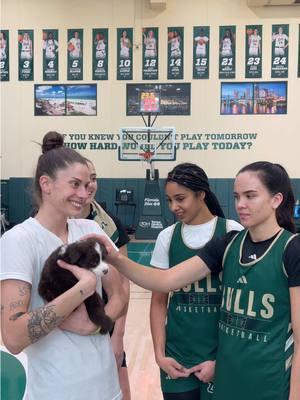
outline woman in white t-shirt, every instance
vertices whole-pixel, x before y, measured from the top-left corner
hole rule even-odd
[[[28,394],[30,400],[81,400],[86,398],[90,400],[118,400],[122,398],[119,386],[116,364],[110,341],[109,334],[101,335],[98,328],[89,319],[83,301],[97,290],[101,295],[102,283],[110,300],[106,306],[106,313],[115,321],[123,312],[124,297],[119,279],[115,277],[113,267],[102,279],[97,279],[94,273],[74,265],[58,264],[73,273],[78,280],[76,285],[46,305],[38,293],[38,285],[44,262],[55,249],[63,244],[71,243],[90,233],[105,234],[95,221],[68,218],[79,216],[87,198],[90,181],[90,174],[85,158],[72,149],[62,147],[62,136],[54,132],[49,132],[44,138],[42,147],[43,153],[38,160],[34,182],[36,196],[38,203],[38,211],[34,218],[29,218],[4,234],[1,243],[2,328],[2,339],[8,350],[15,354],[25,350],[28,357]]]

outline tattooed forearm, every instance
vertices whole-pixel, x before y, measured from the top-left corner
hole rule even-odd
[[[1,304],[1,313],[2,313],[4,309],[4,305]]]
[[[25,314],[25,312],[19,312],[10,316],[9,320],[14,321],[16,320],[21,316]]]
[[[13,310],[19,307],[21,307],[25,305],[25,304],[24,300],[21,300],[17,301],[10,303],[10,310]]]
[[[32,344],[37,341],[46,335],[61,323],[64,317],[57,317],[55,310],[55,305],[47,305],[30,313],[30,318],[28,322],[28,336]]]
[[[19,295],[21,296],[25,296],[30,295],[31,291],[31,285],[29,284],[25,284],[20,287],[19,288]]]

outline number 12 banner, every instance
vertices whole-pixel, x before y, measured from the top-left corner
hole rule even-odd
[[[245,44],[246,53],[245,62],[245,72],[246,70],[245,77],[248,78],[262,78],[262,25],[246,25]]]
[[[67,45],[68,57],[68,74],[67,80],[83,80],[83,29],[68,29],[68,41]]]
[[[58,80],[58,64],[59,66],[58,59],[59,55],[58,50],[58,29],[44,29],[43,32],[43,80],[49,80],[51,81]]]
[[[142,32],[143,36],[142,38],[143,48],[143,80],[147,79],[151,80],[158,79],[158,28],[152,28],[143,28]]]
[[[219,29],[219,79],[230,79],[235,78],[235,74],[236,72],[235,68],[236,62],[236,26],[220,26]]]
[[[33,30],[18,30],[18,53],[19,75],[19,81],[33,81],[34,60],[33,56],[34,42],[34,34]]]
[[[117,80],[133,80],[133,56],[132,52],[133,34],[133,28],[117,28]]]
[[[289,24],[284,24],[282,25],[272,25],[272,56],[271,61],[272,59],[271,76],[273,78],[288,78],[288,60],[289,30]]]
[[[184,27],[168,27],[168,79],[183,79],[183,73],[184,51]]]
[[[193,79],[209,79],[209,38],[210,30],[209,26],[200,26],[193,28]]]

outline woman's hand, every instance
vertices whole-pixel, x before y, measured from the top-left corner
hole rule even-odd
[[[63,322],[59,327],[60,329],[75,333],[84,336],[89,335],[96,331],[98,327],[90,320],[86,308],[85,303],[80,304]]]
[[[194,374],[198,379],[205,383],[207,383],[213,381],[215,373],[215,361],[208,360],[208,361],[203,362],[189,369],[189,372]]]
[[[111,240],[105,235],[97,234],[89,234],[84,236],[80,239],[83,240],[90,239],[90,238],[94,239],[104,246],[108,254],[104,254],[104,258],[106,262],[115,266],[117,260],[120,253],[113,244]]]
[[[173,379],[181,378],[185,378],[189,376],[190,375],[190,371],[180,364],[174,359],[170,357],[162,357],[158,359],[157,358],[157,363],[162,370],[169,376]]]

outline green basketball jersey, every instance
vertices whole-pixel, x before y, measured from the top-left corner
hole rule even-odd
[[[244,229],[237,235],[227,247],[224,257],[222,286],[223,285],[219,327],[219,343],[216,366],[216,372],[214,394],[214,400],[288,400],[291,360],[293,349],[293,340],[291,327],[290,300],[288,281],[282,262],[284,250],[288,242],[292,238],[293,234],[284,230],[279,233],[263,255],[244,265],[241,260],[242,250],[247,233]]]
[[[218,274],[211,274],[206,278],[193,283],[171,293],[168,307],[166,333],[166,355],[174,358],[186,367],[190,367],[206,360],[214,360],[216,356],[218,329],[219,312],[221,300],[220,278]],[[182,235],[183,224],[178,222],[175,226],[170,245],[169,252],[169,265],[172,267],[177,264],[194,256],[199,249],[189,248],[184,242]],[[222,218],[217,218],[213,233],[209,239],[226,234],[226,220]]]

